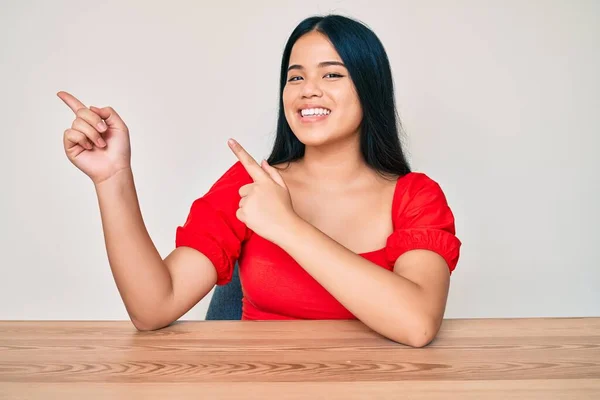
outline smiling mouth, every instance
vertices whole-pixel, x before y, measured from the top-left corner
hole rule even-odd
[[[304,123],[308,123],[319,122],[325,120],[332,113],[329,109],[327,113],[317,113],[305,115],[302,115],[302,110],[297,111],[297,117],[298,115],[300,121]]]

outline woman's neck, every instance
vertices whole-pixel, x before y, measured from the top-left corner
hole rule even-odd
[[[305,178],[312,182],[347,187],[353,182],[368,175],[372,175],[372,171],[368,166],[365,161],[360,150],[360,145],[357,140],[352,142],[348,141],[344,143],[336,143],[329,146],[310,147],[306,146],[304,157],[298,162],[298,166]]]

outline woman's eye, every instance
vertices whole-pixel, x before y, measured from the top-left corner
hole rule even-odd
[[[340,78],[344,76],[336,73],[329,73],[323,76],[326,78]],[[286,81],[290,82],[299,81],[297,80],[302,79],[302,77],[298,76],[294,76],[290,78]]]

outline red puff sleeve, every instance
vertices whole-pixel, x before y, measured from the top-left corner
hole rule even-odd
[[[253,182],[241,163],[237,162],[213,185],[205,195],[194,201],[184,225],[176,228],[176,247],[184,246],[194,248],[206,256],[213,264],[217,272],[217,285],[227,284],[231,279],[235,263],[240,254],[242,243],[247,237],[249,231],[244,223],[237,220],[236,213],[240,199],[239,190],[241,186]]]
[[[400,178],[394,199],[393,212],[393,221],[394,231],[388,240],[386,250],[388,259],[392,264],[405,252],[415,249],[425,249],[435,252],[443,257],[448,265],[451,274],[458,262],[461,243],[455,234],[455,223],[453,214],[447,203],[446,198],[440,186],[425,174],[414,172]]]

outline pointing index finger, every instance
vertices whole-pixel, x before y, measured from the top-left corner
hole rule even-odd
[[[231,149],[238,159],[255,182],[268,177],[266,173],[249,153],[238,143],[234,139],[229,139],[228,144]]]
[[[82,108],[87,108],[83,103],[69,93],[62,91],[61,91],[57,93],[57,95],[75,114],[78,110]]]

